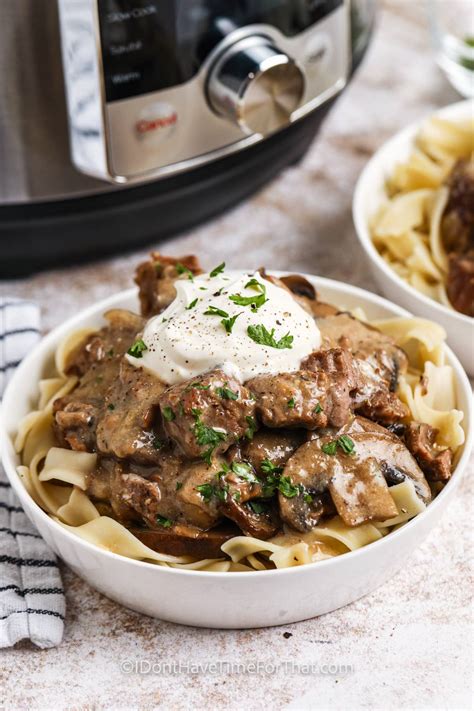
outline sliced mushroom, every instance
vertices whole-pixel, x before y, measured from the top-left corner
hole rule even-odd
[[[285,284],[293,294],[304,297],[313,301],[317,299],[317,294],[314,287],[304,276],[297,274],[290,275],[281,277],[281,281]]]
[[[256,471],[260,472],[263,460],[267,460],[277,467],[284,465],[289,458],[305,440],[305,430],[290,430],[280,429],[277,431],[263,428],[256,432],[251,440],[245,440],[240,446],[240,454],[242,459],[250,462]]]
[[[320,495],[329,492],[339,514],[347,525],[354,526],[367,521],[380,521],[393,517],[397,513],[387,485],[386,479],[392,482],[395,470],[399,480],[407,478],[412,480],[418,495],[427,504],[431,498],[430,488],[415,460],[400,439],[384,428],[362,418],[357,417],[348,425],[333,434],[327,434],[323,437],[313,439],[302,446],[287,462],[283,474],[298,491],[296,495],[290,498],[279,492],[280,515],[287,524],[300,531],[307,531],[316,525],[322,516]],[[338,443],[343,435],[349,438],[353,452],[345,451]]]
[[[293,274],[287,276],[281,277],[281,282],[292,292],[299,303],[316,318],[323,318],[335,315],[339,313],[339,309],[333,305],[323,302],[318,299],[318,295],[314,287],[304,276],[297,274]]]

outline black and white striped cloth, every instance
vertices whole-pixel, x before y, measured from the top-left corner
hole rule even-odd
[[[24,513],[0,465],[0,648],[10,647],[23,639],[30,639],[37,647],[46,648],[56,646],[61,642],[64,627],[65,601],[60,574],[54,555]],[[40,334],[40,316],[38,307],[31,302],[0,297],[0,399],[8,380],[15,368],[36,343]]]

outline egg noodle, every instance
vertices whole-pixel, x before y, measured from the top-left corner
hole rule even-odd
[[[65,375],[65,365],[68,354],[91,330],[81,330],[66,338],[57,349],[55,360],[56,377],[40,380],[38,409],[26,415],[20,424],[15,442],[16,451],[21,454],[22,463],[18,468],[18,473],[25,487],[35,502],[59,524],[79,537],[99,547],[126,557],[181,569],[232,572],[284,568],[311,563],[360,548],[383,537],[424,510],[426,506],[416,494],[412,481],[408,480],[388,488],[398,510],[398,515],[387,521],[347,527],[338,515],[323,522],[304,535],[285,528],[276,536],[265,541],[242,535],[232,538],[221,547],[226,558],[199,560],[162,554],[147,547],[119,522],[100,513],[85,492],[87,477],[95,468],[97,455],[57,447],[53,430],[53,401],[73,390],[78,378]],[[456,408],[456,390],[453,370],[445,361],[443,328],[433,323],[419,318],[396,318],[372,322],[382,332],[391,336],[407,353],[410,364],[407,374],[401,377],[398,395],[408,405],[412,418],[438,428],[437,443],[443,447],[451,447],[455,455],[465,440],[461,422],[464,414]]]
[[[441,221],[449,196],[448,189],[444,184],[457,160],[471,156],[474,150],[474,120],[450,121],[434,117],[425,123],[415,140],[415,146],[407,161],[396,165],[386,184],[386,199],[371,220],[370,228],[374,244],[383,258],[400,277],[420,292],[453,310],[446,291],[446,279],[448,271],[448,259],[441,237]]]

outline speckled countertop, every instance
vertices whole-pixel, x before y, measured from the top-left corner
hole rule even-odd
[[[0,657],[0,708],[108,709],[271,708],[280,709],[471,709],[472,679],[471,603],[472,585],[472,479],[465,478],[455,500],[431,535],[415,552],[404,570],[374,593],[338,611],[313,620],[269,630],[221,631],[180,627],[128,611],[100,595],[63,566],[68,608],[64,642],[59,648],[41,652],[24,642]],[[316,142],[302,163],[287,170],[255,197],[223,216],[160,246],[163,251],[176,255],[191,252],[207,255],[205,262],[211,267],[223,259],[232,267],[266,264],[275,268],[301,269],[374,289],[351,223],[351,195],[357,176],[369,156],[382,142],[404,125],[458,98],[434,66],[426,25],[424,2],[384,2],[377,33],[363,67],[328,119]],[[130,285],[134,266],[146,250],[133,254],[78,268],[60,270],[0,286],[6,293],[36,299],[43,308],[44,325],[47,330],[89,304]],[[251,662],[293,661],[297,664],[335,664],[353,667],[348,674],[319,675],[268,669],[254,676],[231,674],[125,674],[121,664],[127,659],[152,661]]]

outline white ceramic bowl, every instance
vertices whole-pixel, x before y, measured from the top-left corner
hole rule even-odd
[[[455,352],[468,373],[474,376],[474,319],[454,311],[424,295],[408,284],[390,267],[374,246],[369,229],[369,220],[375,213],[385,197],[385,185],[387,178],[391,175],[396,164],[407,159],[413,148],[415,138],[423,124],[429,116],[395,135],[378,150],[367,164],[359,177],[353,197],[353,219],[359,240],[369,260],[373,276],[385,296],[417,315],[434,321],[444,327],[448,336],[448,342]],[[432,115],[448,119],[460,119],[474,116],[474,101],[463,101],[446,107]]]
[[[245,628],[278,625],[298,621],[332,611],[365,595],[385,581],[406,563],[413,550],[435,525],[455,491],[466,465],[473,439],[472,426],[473,418],[470,386],[459,362],[448,348],[447,355],[455,373],[459,406],[465,413],[466,443],[452,478],[441,493],[423,513],[387,537],[354,552],[306,566],[272,571],[241,573],[226,573],[187,571],[162,567],[126,558],[93,546],[64,529],[39,508],[25,490],[16,472],[19,459],[13,450],[12,440],[22,417],[34,407],[38,396],[38,383],[59,342],[71,331],[86,326],[101,326],[103,312],[115,306],[138,310],[137,291],[130,290],[111,297],[85,310],[48,334],[16,370],[4,396],[1,424],[4,467],[25,511],[49,545],[78,575],[107,596],[134,610],[170,621],[191,625],[218,628]],[[307,276],[324,299],[347,308],[363,307],[370,318],[406,315],[405,311],[381,298],[360,289],[322,278]]]

